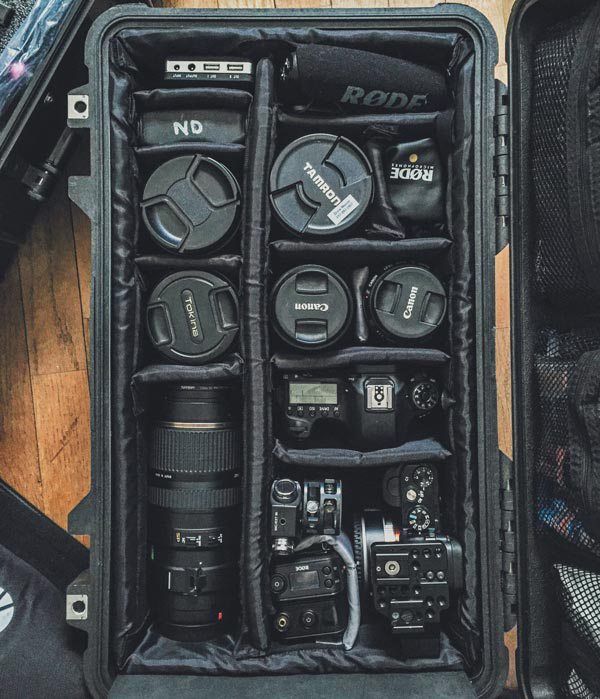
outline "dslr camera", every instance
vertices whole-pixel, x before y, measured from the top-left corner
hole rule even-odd
[[[288,555],[293,552],[296,544],[305,536],[321,534],[336,536],[340,534],[342,517],[342,484],[338,479],[307,480],[303,484],[288,478],[282,478],[274,481],[271,488],[270,505],[270,533],[273,551],[279,555]]]
[[[442,402],[442,392],[437,380],[424,373],[406,374],[397,372],[389,366],[356,366],[356,372],[343,378],[324,377],[311,374],[283,374],[279,393],[284,433],[289,439],[302,442],[321,434],[325,435],[335,422],[342,427],[344,438],[358,449],[394,447],[404,441],[410,423],[428,416]]]
[[[293,560],[276,559],[272,568],[270,582],[273,601],[276,611],[273,621],[273,627],[280,639],[288,641],[307,638],[318,638],[340,634],[346,629],[348,618],[348,605],[345,593],[346,585],[345,567],[340,557],[330,549],[308,553]]]
[[[399,525],[379,510],[365,510],[355,523],[354,539],[355,557],[361,573],[365,598],[372,601],[374,611],[385,619],[390,632],[402,642],[402,652],[405,657],[438,657],[440,652],[441,615],[449,608],[451,594],[462,590],[462,551],[459,543],[453,539],[430,530],[425,534],[408,535]]]

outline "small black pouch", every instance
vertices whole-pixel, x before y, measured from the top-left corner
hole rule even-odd
[[[439,152],[434,139],[428,138],[407,143],[397,143],[387,148],[384,153],[385,177],[391,202],[400,219],[424,223],[443,223],[445,219],[445,177]]]
[[[532,170],[537,224],[537,235],[535,255],[536,284],[540,293],[559,306],[571,305],[579,301],[587,307],[600,299],[600,175],[600,4],[591,2],[591,8],[548,29],[535,48],[533,86]]]
[[[564,656],[564,667],[563,691],[565,696],[586,699],[596,699],[600,694],[600,574],[567,565],[558,564],[554,566],[557,576],[558,598],[562,613],[561,631]]]
[[[564,333],[551,330],[542,331],[535,362],[539,407],[538,416],[539,422],[536,461],[536,500],[538,529],[552,534],[554,539],[595,557],[600,557],[600,502],[598,495],[600,484],[600,416],[598,399],[600,394],[600,331],[587,329]]]

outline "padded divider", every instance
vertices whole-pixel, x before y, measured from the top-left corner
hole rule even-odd
[[[291,262],[311,261],[316,262],[339,262],[343,257],[344,263],[349,265],[369,263],[378,264],[383,264],[404,259],[413,260],[429,260],[442,254],[450,248],[452,242],[446,238],[436,237],[399,240],[378,240],[370,238],[352,238],[347,240],[331,241],[326,244],[301,241],[285,240],[273,241],[270,246],[275,257]]]
[[[268,275],[268,236],[270,217],[267,187],[269,169],[274,154],[275,132],[274,101],[274,66],[269,59],[261,59],[256,66],[256,89],[249,122],[247,165],[245,169],[246,201],[243,252],[245,261],[243,279],[243,316],[242,341],[246,363],[244,378],[244,391],[247,405],[244,418],[246,475],[245,480],[241,570],[243,578],[247,629],[251,640],[258,649],[266,649],[269,638],[266,622],[265,594],[268,588],[268,572],[264,564],[268,557],[266,539],[263,535],[266,516],[266,495],[270,472],[270,440],[272,416],[268,365],[268,317],[266,280]]]
[[[349,468],[383,467],[401,463],[408,463],[419,460],[426,461],[442,461],[450,456],[450,452],[434,439],[425,439],[412,442],[408,442],[398,447],[366,452],[342,449],[327,448],[315,449],[295,449],[287,447],[277,439],[273,454],[281,463],[300,467]]]
[[[369,327],[364,308],[363,300],[366,287],[370,277],[370,272],[368,266],[353,270],[352,277],[352,286],[351,286],[355,304],[354,331],[356,339],[361,343],[367,343],[369,339]]]
[[[163,79],[164,61],[167,56],[182,55],[197,55],[199,45],[205,55],[231,55],[257,59],[269,53],[276,62],[281,62],[295,45],[305,43],[320,43],[339,46],[344,46],[376,52],[436,67],[448,68],[464,40],[458,32],[432,32],[416,30],[353,30],[339,29],[333,30],[275,27],[270,28],[267,36],[264,30],[247,26],[241,31],[236,27],[211,26],[206,28],[190,27],[180,21],[173,21],[172,25],[159,28],[148,27],[143,31],[135,29],[125,29],[119,33],[121,40],[126,44],[132,59],[138,67],[147,86],[157,85]]]
[[[322,353],[311,355],[299,355],[277,354],[273,357],[272,361],[275,368],[282,371],[313,371],[337,369],[344,369],[356,364],[417,364],[421,366],[444,366],[451,358],[441,350],[424,348],[374,347],[352,347],[334,352]]]
[[[227,254],[209,257],[177,257],[173,255],[167,255],[158,254],[154,255],[140,255],[135,258],[136,264],[141,271],[158,270],[213,270],[233,273],[241,270],[242,260],[241,256],[233,254]]]
[[[281,128],[303,129],[316,132],[328,132],[332,130],[343,135],[361,132],[368,128],[379,127],[394,127],[408,138],[420,138],[431,135],[434,130],[439,112],[426,113],[368,114],[325,116],[314,115],[309,112],[301,115],[280,111],[278,115],[278,121]]]
[[[135,148],[135,152],[141,164],[147,167],[153,166],[171,158],[183,155],[194,155],[198,154],[219,159],[225,157],[242,157],[245,149],[245,144],[229,143],[222,144],[218,143],[204,143],[187,142],[183,143],[158,145],[152,146],[140,146]]]
[[[135,88],[135,68],[121,42],[113,41],[110,46],[112,111],[111,116],[111,161],[113,165],[111,185],[111,214],[112,268],[111,302],[112,310],[111,355],[111,396],[113,513],[111,561],[111,579],[120,581],[111,590],[111,648],[114,661],[118,666],[134,648],[146,621],[147,610],[146,589],[146,540],[145,471],[134,467],[140,462],[141,429],[133,417],[133,399],[130,388],[130,379],[137,368],[140,355],[141,295],[134,259],[139,230],[138,169],[132,150],[136,138],[132,124],[130,95]]]
[[[131,385],[134,397],[134,407],[136,415],[140,415],[143,411],[143,406],[148,390],[165,383],[182,383],[189,382],[197,384],[209,384],[215,382],[222,382],[238,380],[242,377],[243,360],[239,354],[233,354],[220,362],[201,366],[192,366],[168,364],[156,364],[147,366],[134,374],[131,381]]]
[[[458,76],[455,87],[456,112],[454,122],[454,146],[451,153],[449,179],[451,190],[448,209],[449,229],[454,243],[451,250],[453,272],[449,295],[450,301],[448,310],[451,339],[450,393],[456,401],[450,410],[450,447],[455,459],[455,478],[448,488],[448,500],[454,497],[453,508],[455,518],[453,530],[463,547],[464,587],[458,609],[450,612],[457,617],[452,629],[469,665],[474,667],[480,659],[479,563],[478,538],[477,427],[475,417],[477,413],[475,323],[474,295],[475,291],[474,265],[475,243],[473,238],[475,211],[473,182],[467,164],[473,160],[473,115],[475,62],[472,56],[467,58]]]
[[[334,672],[355,673],[430,671],[454,669],[462,669],[461,657],[450,643],[446,635],[442,633],[440,657],[433,659],[404,659],[395,654],[393,639],[383,637],[371,626],[362,626],[358,641],[350,652],[337,648],[280,648],[266,656],[245,647],[241,652],[229,637],[218,642],[189,644],[177,643],[159,635],[154,628],[150,627],[140,646],[128,660],[126,672],[136,674],[188,674],[248,676],[265,675],[322,674]]]
[[[252,99],[252,95],[246,91],[229,88],[191,87],[184,87],[180,88],[143,90],[133,93],[137,112],[158,111],[165,109],[182,108],[194,108],[205,107],[217,109],[233,109],[242,111],[248,109]]]

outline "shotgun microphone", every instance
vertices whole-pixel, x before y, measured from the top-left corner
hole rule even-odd
[[[287,58],[281,70],[281,80],[288,100],[296,105],[307,102],[319,106],[338,106],[343,112],[433,112],[446,109],[449,99],[447,85],[442,71],[401,59],[356,49],[314,44],[299,45]]]

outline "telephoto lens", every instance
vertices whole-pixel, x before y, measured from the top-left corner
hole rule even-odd
[[[242,454],[240,417],[238,413],[239,398],[232,387],[223,385],[177,385],[168,389],[160,402],[153,425],[149,462],[149,530],[152,603],[159,631],[167,637],[187,641],[205,640],[230,630],[238,614],[239,573],[238,568],[241,509]]]

